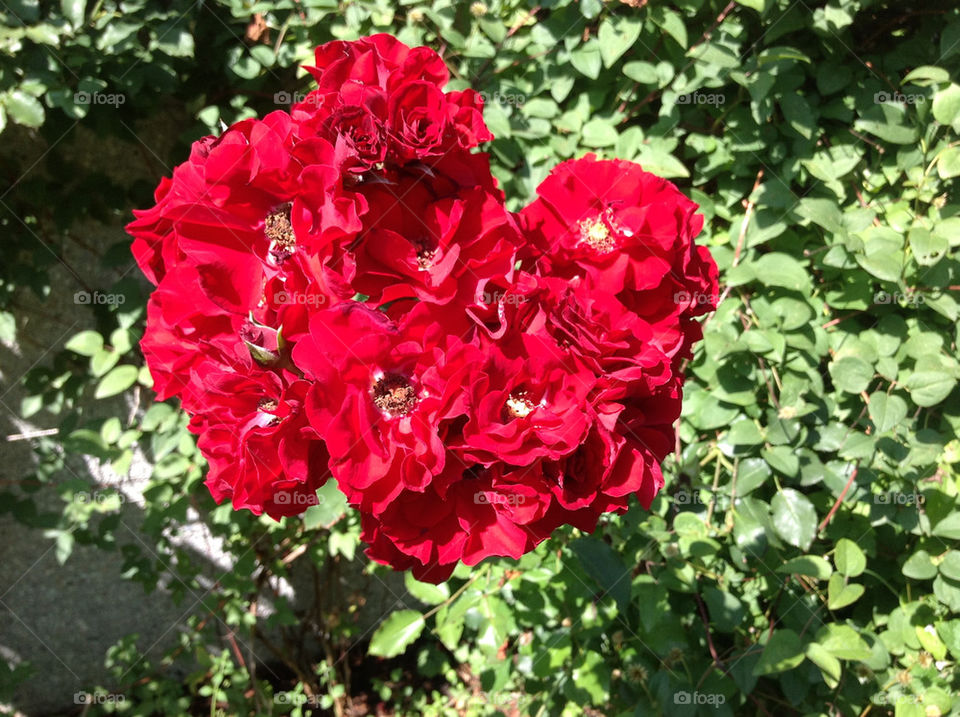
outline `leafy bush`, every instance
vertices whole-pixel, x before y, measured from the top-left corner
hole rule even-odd
[[[143,526],[153,545],[122,548],[128,577],[153,590],[173,560],[172,597],[202,592],[198,566],[168,538],[195,505],[238,564],[201,602],[207,614],[160,665],[143,662],[134,639],[124,640],[106,656],[126,702],[95,704],[92,710],[144,713],[300,714],[311,707],[343,714],[380,699],[401,713],[642,714],[960,714],[956,668],[960,645],[960,514],[957,510],[960,414],[957,350],[960,214],[955,194],[960,165],[960,12],[951,2],[929,3],[920,10],[885,1],[682,0],[666,3],[555,0],[532,8],[518,2],[315,1],[172,3],[19,0],[8,6],[0,33],[0,119],[15,191],[4,201],[5,261],[0,268],[0,339],[22,339],[13,305],[28,288],[40,297],[90,286],[51,287],[46,271],[55,259],[38,241],[65,234],[83,217],[112,221],[149,202],[149,181],[126,184],[60,155],[55,147],[77,124],[155,154],[144,128],[161,115],[182,141],[158,158],[166,167],[185,158],[186,142],[241,117],[267,113],[308,86],[297,68],[323,40],[381,32],[441,50],[461,85],[484,91],[494,170],[517,209],[556,162],[590,151],[637,161],[688,190],[707,217],[704,240],[721,267],[722,301],[689,368],[676,458],[665,467],[669,483],[648,514],[637,506],[588,537],[567,529],[518,562],[490,561],[435,588],[406,578],[402,604],[368,637],[349,619],[351,598],[318,593],[313,610],[297,614],[270,586],[299,560],[326,587],[360,557],[357,523],[334,489],[302,519],[277,524],[214,506],[201,485],[202,464],[182,415],[170,404],[98,420],[96,401],[150,386],[135,344],[142,331],[145,288],[126,278],[106,291],[125,300],[91,305],[97,328],[75,335],[25,378],[24,416],[58,423],[59,435],[35,440],[36,485],[3,492],[2,509],[47,532],[65,561],[75,540],[115,550],[116,502],[82,500],[95,487],[64,474],[69,456],[93,456],[125,474],[139,445],[153,463]],[[222,634],[220,621],[251,644],[281,634],[267,652],[289,677],[266,672]],[[42,173],[11,152],[9,141],[26,135],[34,127],[51,150]],[[37,510],[36,488],[62,495],[62,512]],[[187,679],[164,678],[187,654],[197,658]],[[130,265],[122,240],[104,258],[120,268]],[[250,606],[269,594],[275,614],[260,619]],[[370,652],[361,665],[346,657],[357,643]],[[0,678],[0,687],[23,680],[20,669]],[[50,206],[64,181],[71,191]]]

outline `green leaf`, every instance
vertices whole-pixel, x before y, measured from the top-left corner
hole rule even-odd
[[[950,76],[949,72],[942,68],[936,66],[926,65],[917,67],[910,71],[902,80],[903,85],[919,80],[929,81],[936,84],[946,83],[950,81]]]
[[[960,147],[951,147],[942,152],[937,163],[937,170],[941,179],[949,179],[960,175]]]
[[[960,540],[960,512],[954,512],[947,515],[936,523],[932,531],[934,536],[951,540]]]
[[[689,43],[688,34],[681,15],[674,11],[666,8],[662,5],[656,5],[651,8],[650,16],[654,23],[661,27],[666,33],[675,39],[682,48],[687,49]]]
[[[704,589],[703,598],[708,608],[711,624],[722,632],[734,632],[742,623],[746,610],[741,600],[730,592],[711,587]]]
[[[760,658],[753,670],[753,674],[758,676],[783,672],[797,667],[804,660],[804,649],[800,638],[796,632],[790,629],[779,629],[774,632],[768,641]]]
[[[598,32],[600,51],[604,66],[608,68],[612,67],[627,50],[638,40],[642,27],[642,22],[636,19],[613,16],[609,16],[601,22]]]
[[[737,478],[736,492],[738,496],[746,495],[764,484],[771,477],[771,471],[769,465],[762,458],[756,457],[746,458],[740,462]]]
[[[450,597],[450,590],[446,583],[435,585],[418,581],[413,577],[412,573],[408,572],[405,575],[405,585],[408,591],[413,597],[427,605],[437,605],[442,603]]]
[[[63,565],[72,553],[75,541],[73,533],[68,530],[57,531],[56,538],[56,544],[55,555],[59,564]]]
[[[912,125],[907,117],[907,111],[904,106],[897,103],[876,104],[865,112],[860,119],[855,121],[855,127],[860,130],[865,131],[887,142],[898,144],[912,144],[916,142],[918,137],[917,129]]]
[[[866,256],[857,254],[856,260],[860,266],[874,276],[882,280],[894,282],[898,281],[903,271],[903,266],[899,253],[888,252]]]
[[[906,577],[917,580],[925,580],[934,578],[937,573],[937,567],[926,550],[918,550],[905,562],[902,568],[902,572]]]
[[[661,149],[642,144],[633,160],[641,164],[645,170],[664,178],[689,177],[690,173],[684,165],[677,158]]]
[[[874,370],[867,362],[857,356],[845,356],[830,363],[829,371],[837,388],[848,393],[857,394],[865,391],[874,376]]]
[[[870,417],[879,433],[885,433],[899,425],[907,415],[908,409],[906,401],[895,395],[888,395],[880,390],[870,395],[869,412]]]
[[[785,93],[780,99],[781,109],[791,128],[807,139],[812,139],[817,128],[817,117],[807,101],[800,95],[796,93]]]
[[[104,375],[114,367],[120,361],[120,356],[118,352],[109,350],[105,348],[97,352],[91,357],[90,366],[91,374],[95,377],[100,377]]]
[[[157,49],[172,57],[192,57],[194,53],[194,38],[188,28],[176,25],[176,21],[161,24],[156,30],[157,38],[152,45]],[[256,45],[250,49],[251,56],[256,60],[263,58],[272,60],[272,49],[262,45]],[[268,65],[272,63],[257,63]]]
[[[811,279],[803,264],[789,254],[777,252],[762,255],[754,264],[754,271],[758,281],[768,286],[779,286],[796,290],[807,290],[811,284]]]
[[[764,12],[769,2],[773,0],[735,0],[738,4],[756,11],[760,13]]]
[[[866,556],[856,543],[847,538],[842,538],[837,541],[834,552],[834,561],[838,571],[847,577],[856,577],[863,573],[866,568]]]
[[[595,148],[606,147],[616,144],[618,135],[616,130],[609,121],[599,118],[594,118],[585,124],[582,130],[582,140],[584,145]]]
[[[938,601],[945,605],[955,613],[960,612],[960,581],[951,580],[941,575],[937,575],[933,582],[933,592]]]
[[[84,24],[85,0],[61,0],[61,11],[74,30],[79,29]]]
[[[596,40],[592,39],[585,44],[570,53],[570,64],[582,74],[591,79],[596,80],[599,76],[602,65],[602,59],[599,45]]]
[[[571,73],[551,78],[550,89],[550,94],[556,102],[561,102],[567,98],[575,83],[575,78]]]
[[[913,227],[909,233],[909,244],[917,263],[923,266],[931,266],[935,264],[945,255],[949,248],[949,243],[947,239],[922,227]]]
[[[939,570],[944,576],[953,580],[960,581],[960,551],[954,550],[950,550],[944,555],[942,560],[939,565]]]
[[[916,625],[915,628],[916,635],[922,647],[936,660],[944,660],[946,656],[946,646],[941,640],[933,626],[924,626]]]
[[[98,332],[91,330],[86,330],[72,336],[65,345],[66,349],[87,357],[92,357],[102,349],[104,344],[102,335]]]
[[[90,455],[102,458],[106,458],[109,454],[109,448],[104,441],[100,433],[89,429],[78,429],[73,431],[63,439],[63,446],[67,452]]]
[[[629,606],[631,589],[630,572],[614,549],[607,543],[591,536],[586,536],[571,542],[570,547],[579,559],[584,570],[604,591],[615,599],[621,612],[625,612]]]
[[[380,657],[391,658],[401,654],[419,637],[425,625],[425,619],[420,613],[413,610],[401,610],[393,612],[377,629],[372,636],[369,648],[369,654]]]
[[[137,367],[129,365],[121,365],[111,370],[100,382],[95,390],[94,397],[98,399],[105,398],[119,394],[131,387],[137,380],[139,370]]]
[[[851,626],[838,623],[830,623],[820,628],[816,635],[816,641],[830,653],[841,660],[865,660],[869,658],[871,653],[869,646]]]
[[[812,555],[807,555],[794,558],[787,561],[782,565],[776,568],[776,572],[787,574],[796,574],[803,575],[815,578],[819,580],[825,580],[831,577],[832,571],[830,564],[823,557]]]
[[[956,378],[944,372],[938,371],[919,371],[911,374],[905,383],[907,389],[910,393],[912,399],[918,406],[927,407],[939,404],[951,393],[957,382]]]
[[[776,495],[771,502],[773,522],[777,534],[789,543],[803,550],[807,550],[815,537],[817,526],[817,515],[813,505],[806,496],[790,488],[786,488]]]
[[[952,126],[955,131],[960,131],[960,85],[953,83],[941,90],[934,95],[932,110],[934,118],[942,124]]]
[[[335,480],[329,479],[316,491],[316,503],[307,508],[302,518],[305,529],[310,530],[321,527],[327,529],[333,525],[342,518],[347,509],[347,499],[339,489]]]
[[[764,448],[761,452],[763,459],[774,469],[788,476],[796,476],[799,470],[799,460],[795,452],[791,447],[781,445],[770,448]]]
[[[832,689],[838,684],[841,673],[841,663],[831,653],[822,646],[815,642],[807,645],[806,650],[806,657],[812,661],[820,669],[826,683]]]
[[[762,433],[754,421],[748,418],[742,418],[732,423],[724,441],[734,446],[750,446],[762,444],[764,439]]]
[[[37,99],[19,89],[15,89],[0,98],[6,110],[7,115],[17,124],[30,127],[39,127],[43,124],[45,115],[43,107]]]
[[[864,594],[865,590],[864,586],[856,583],[846,583],[845,578],[837,572],[831,578],[828,584],[828,608],[831,610],[838,610],[848,606],[856,601]]]

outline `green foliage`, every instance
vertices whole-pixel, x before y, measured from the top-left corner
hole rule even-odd
[[[358,690],[406,713],[612,714],[960,714],[956,667],[960,657],[959,364],[957,359],[960,131],[960,12],[947,1],[922,10],[880,0],[833,0],[810,7],[785,0],[677,0],[669,4],[557,0],[542,4],[308,0],[303,2],[20,2],[8,6],[0,33],[0,125],[4,139],[33,126],[52,144],[77,121],[130,141],[133,127],[166,111],[185,140],[250,114],[264,114],[308,86],[300,65],[319,42],[384,31],[442,51],[459,87],[484,92],[494,171],[516,209],[556,163],[590,150],[635,161],[677,182],[700,203],[707,220],[702,238],[721,267],[722,300],[689,367],[678,455],[666,465],[667,487],[651,507],[608,518],[593,537],[567,529],[527,556],[461,569],[438,588],[407,579],[401,604],[366,636],[321,594],[315,615],[296,615],[281,597],[269,619],[253,616],[249,607],[296,558],[308,562],[322,583],[360,556],[357,521],[331,487],[303,521],[272,522],[214,507],[201,485],[203,463],[176,407],[158,403],[127,418],[94,418],[99,401],[150,386],[136,347],[144,318],[144,289],[128,280],[114,287],[127,301],[91,307],[97,325],[73,336],[27,377],[24,416],[57,416],[60,434],[35,440],[38,468],[20,491],[5,491],[0,506],[53,539],[63,561],[77,542],[123,552],[126,576],[152,590],[171,569],[170,591],[178,601],[202,593],[197,562],[168,538],[195,506],[239,563],[202,602],[206,614],[159,665],[146,662],[129,639],[107,655],[128,714],[180,714],[199,704],[231,714],[304,714],[309,706],[343,709]],[[53,259],[36,241],[87,216],[103,218],[150,202],[147,187],[107,185],[100,199],[82,193],[50,208],[43,179],[27,176],[13,194],[0,279],[0,339],[15,337],[11,296],[27,287],[42,298],[53,291],[45,274]],[[89,455],[125,474],[138,445],[154,465],[143,514],[151,546],[116,545],[118,501],[89,499],[99,488],[66,472],[66,456]],[[280,660],[294,677],[282,684],[250,671],[218,630],[221,621],[250,642],[281,629]],[[360,640],[377,674],[360,687],[351,681],[341,658]],[[62,495],[62,512],[39,513],[30,493],[39,487]],[[162,678],[186,654],[198,661],[185,681]],[[294,650],[310,635],[321,634],[321,651]],[[92,182],[82,165],[58,170]],[[251,26],[251,13],[261,15],[267,31]],[[0,685],[24,679],[11,671]],[[183,160],[183,146],[165,164]]]

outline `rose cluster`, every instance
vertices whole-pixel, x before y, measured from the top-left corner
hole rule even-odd
[[[194,144],[189,158],[159,183],[153,208],[137,212],[129,228],[136,260],[155,288],[150,298],[142,347],[159,399],[180,398],[210,469],[206,483],[215,499],[278,518],[302,512],[331,475],[361,517],[369,557],[433,582],[447,578],[460,560],[471,566],[489,555],[520,557],[565,523],[591,532],[602,514],[626,510],[632,494],[647,508],[664,482],[658,465],[673,448],[683,380],[681,367],[701,333],[696,317],[715,307],[718,269],[705,248],[693,244],[704,220],[674,185],[630,162],[587,157],[561,163],[539,187],[537,199],[517,214],[507,210],[485,154],[470,150],[492,138],[483,121],[481,97],[474,91],[444,92],[449,74],[441,58],[428,48],[409,48],[387,34],[350,42],[334,41],[316,49],[315,89],[288,111],[242,121]]]

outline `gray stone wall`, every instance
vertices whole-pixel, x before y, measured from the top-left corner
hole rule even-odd
[[[0,710],[30,715],[62,714],[78,710],[75,694],[98,685],[116,689],[104,665],[105,651],[122,637],[136,632],[138,646],[153,661],[174,644],[190,616],[199,612],[202,593],[188,590],[187,599],[177,607],[164,587],[147,595],[140,585],[121,577],[122,554],[79,544],[63,566],[56,559],[54,542],[36,530],[0,513],[0,654],[10,663],[30,662],[35,676],[19,688],[11,705],[0,705]],[[89,221],[73,228],[66,237],[49,236],[37,227],[37,246],[58,256],[50,273],[53,290],[43,301],[25,289],[14,296],[18,343],[0,349],[0,480],[6,486],[17,485],[33,471],[36,459],[26,434],[58,428],[61,418],[43,411],[24,421],[18,413],[24,393],[20,380],[32,366],[44,364],[75,333],[95,326],[90,306],[74,302],[77,290],[104,290],[124,275],[140,276],[132,260],[125,268],[106,270],[101,260],[108,246],[127,239],[122,227],[131,217],[126,213],[105,223]],[[131,133],[129,141],[102,139],[77,123],[59,142],[48,145],[29,131],[8,127],[0,154],[29,169],[31,177],[46,174],[51,158],[60,155],[102,172],[117,182],[156,181],[169,170],[160,158],[172,156],[177,134],[185,125],[183,118],[173,113]],[[138,451],[129,472],[121,477],[94,460],[73,462],[57,480],[89,476],[94,484],[116,486],[124,496],[119,528],[114,532],[118,545],[133,543],[149,554],[151,543],[138,531],[142,518],[143,490],[152,468]],[[363,560],[359,557],[346,571],[353,590],[361,589],[366,599],[361,619],[370,628],[406,594],[399,575],[385,581],[362,574]],[[230,560],[196,514],[174,537],[204,569],[205,585],[209,586],[233,567]],[[85,408],[89,416],[117,415],[125,419],[134,410],[143,410],[153,397],[144,394],[139,408],[127,397],[93,403]],[[312,596],[312,587],[300,568],[281,589],[304,608]],[[43,487],[34,497],[42,507],[58,511],[62,503],[55,484]],[[243,645],[264,661],[270,656],[263,647]],[[51,192],[64,184],[48,176]],[[265,615],[272,609],[267,601],[260,608]]]

